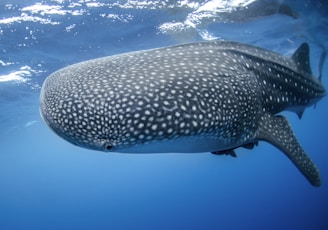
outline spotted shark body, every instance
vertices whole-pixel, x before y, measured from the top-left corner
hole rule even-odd
[[[252,148],[260,141],[267,141],[283,151],[313,185],[319,186],[321,182],[318,170],[299,144],[287,120],[277,113],[286,110],[295,111],[300,117],[306,107],[315,103],[327,93],[319,81],[312,76],[309,61],[309,48],[306,43],[302,44],[290,59],[276,53],[252,46],[228,41],[209,41],[127,53],[95,59],[68,66],[50,75],[44,83],[41,91],[40,104],[41,115],[48,126],[61,137],[78,146],[96,150],[132,153],[191,152],[211,152],[217,154],[228,154],[235,156],[234,149],[240,147]]]

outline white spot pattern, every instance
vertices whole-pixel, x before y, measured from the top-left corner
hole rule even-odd
[[[115,151],[135,145],[164,140],[168,140],[191,136],[203,136],[218,143],[217,147],[224,148],[242,145],[253,138],[257,129],[259,117],[264,112],[277,113],[289,107],[309,104],[309,98],[321,98],[325,92],[321,85],[310,76],[306,76],[292,60],[272,52],[239,43],[214,41],[182,45],[166,48],[134,52],[91,60],[66,67],[49,76],[43,86],[41,94],[41,111],[46,122],[56,133],[75,144],[89,148],[103,150],[104,143],[106,148]]]

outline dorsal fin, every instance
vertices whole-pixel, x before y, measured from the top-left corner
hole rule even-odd
[[[309,51],[309,45],[306,43],[304,43],[299,46],[299,47],[294,53],[292,56],[292,60],[296,63],[297,67],[298,70],[302,72],[308,73],[308,74],[312,75],[312,71],[310,66]]]

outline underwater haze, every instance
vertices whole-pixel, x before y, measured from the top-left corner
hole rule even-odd
[[[51,73],[68,65],[95,58],[126,52],[160,47],[184,43],[217,39],[236,41],[268,49],[290,57],[303,41],[309,43],[312,74],[317,77],[322,73],[322,83],[328,89],[328,62],[324,63],[322,72],[320,66],[320,56],[328,48],[328,6],[325,0],[197,0],[165,1],[99,0],[54,0],[34,1],[0,0],[0,191],[0,230],[33,229],[228,229],[273,229],[324,230],[328,229],[328,116],[328,97],[325,97],[314,106],[307,108],[301,120],[295,113],[282,112],[288,119],[300,143],[319,168],[322,181],[321,187],[317,188],[312,186],[281,151],[269,144],[262,142],[252,150],[241,148],[236,150],[237,158],[225,155],[218,156],[210,153],[124,154],[88,150],[72,145],[52,132],[42,120],[39,113],[39,97],[42,84]]]

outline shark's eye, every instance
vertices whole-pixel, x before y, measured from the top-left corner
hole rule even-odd
[[[113,147],[112,143],[111,143],[108,142],[104,144],[104,149],[107,151],[109,151],[113,149]]]

